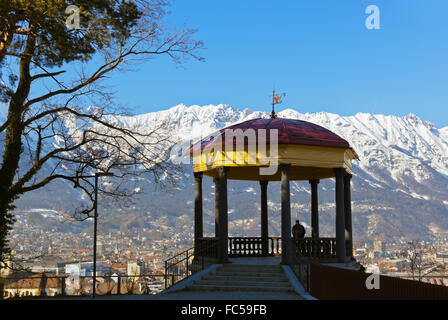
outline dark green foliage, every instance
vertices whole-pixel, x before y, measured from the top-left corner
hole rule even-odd
[[[134,27],[142,16],[142,12],[134,1],[92,0],[69,1],[59,0],[2,0],[0,6],[1,15],[0,28],[5,32],[12,33],[11,27],[12,23],[24,29],[32,28],[36,36],[37,47],[33,56],[35,61],[46,67],[57,66],[76,60],[88,61],[97,50],[103,48],[117,39],[122,39],[130,35],[132,27]],[[68,29],[65,23],[68,16],[65,11],[69,5],[77,5],[80,9],[80,30],[74,30]],[[8,48],[8,53],[20,55],[24,49],[26,38],[14,36]]]

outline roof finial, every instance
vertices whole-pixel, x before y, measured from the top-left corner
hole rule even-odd
[[[277,104],[281,104],[282,102],[282,97],[286,96],[286,93],[276,94],[275,92],[275,88],[273,89],[272,100],[272,111],[270,115],[271,118],[273,119],[277,118],[277,116],[275,112],[274,106]]]

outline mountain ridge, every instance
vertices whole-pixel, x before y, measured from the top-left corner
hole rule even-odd
[[[323,112],[313,113],[301,113],[291,108],[277,112],[279,117],[299,119],[315,123],[332,131],[348,141],[360,156],[360,160],[353,164],[353,218],[355,238],[380,238],[392,235],[405,238],[415,236],[426,238],[434,236],[434,230],[448,231],[448,127],[438,128],[429,121],[424,121],[414,114],[402,116],[362,113],[346,116]],[[147,180],[142,182],[143,193],[134,199],[138,205],[110,214],[111,222],[104,221],[104,227],[115,230],[121,228],[124,222],[129,228],[141,226],[153,227],[151,221],[164,218],[172,233],[180,232],[178,228],[192,234],[193,220],[193,186],[191,165],[185,165],[185,177],[179,182],[179,186],[170,193],[152,192],[154,186]],[[224,127],[251,119],[269,116],[267,112],[237,109],[225,104],[200,106],[179,104],[166,110],[134,116],[118,117],[124,126],[130,126],[137,123],[149,128],[158,122],[169,119],[170,130],[181,140],[196,140]],[[244,182],[229,182],[229,231],[235,235],[258,235],[259,214],[258,189],[254,183]],[[331,179],[319,183],[320,211],[323,234],[330,235],[334,234],[334,184]],[[309,190],[306,182],[293,182],[291,188],[293,217],[299,217],[309,226]],[[269,190],[270,228],[273,233],[280,232],[278,186],[273,183]],[[50,203],[51,186],[47,191],[41,190],[39,194],[24,195],[18,202],[18,210],[35,208],[40,203]],[[213,231],[213,184],[209,181],[205,181],[204,211],[207,216],[205,230]],[[68,204],[55,202],[52,209],[60,205],[62,211]],[[68,188],[63,199],[70,198]],[[172,203],[173,196],[178,203]],[[179,221],[186,222],[179,226]]]

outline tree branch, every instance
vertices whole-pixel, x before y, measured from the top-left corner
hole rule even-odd
[[[31,77],[31,81],[33,81],[37,79],[47,77],[51,77],[59,84],[61,83],[56,79],[54,77],[61,74],[67,72],[64,70],[58,72],[54,72],[52,73],[45,71],[44,69],[45,73],[39,74],[37,74]]]

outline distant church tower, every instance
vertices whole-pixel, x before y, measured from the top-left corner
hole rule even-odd
[[[97,254],[101,255],[103,252],[103,246],[101,242],[98,242],[97,245]]]

